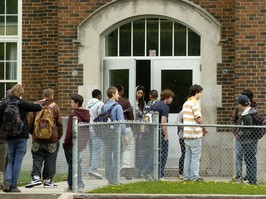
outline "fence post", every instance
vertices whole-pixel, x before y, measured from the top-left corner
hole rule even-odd
[[[153,157],[154,172],[153,170],[154,174],[153,173],[155,180],[158,180],[158,176],[159,166],[158,168],[159,162],[159,145],[158,145],[160,137],[159,139],[159,113],[156,111],[154,114],[155,127],[154,130],[154,159]]]
[[[72,152],[72,186],[72,191],[75,193],[77,193],[78,189],[77,180],[78,182],[78,118],[75,116],[72,121],[72,141],[73,145]]]
[[[116,176],[116,183],[119,184],[120,174],[120,165],[121,153],[120,155],[121,151],[121,134],[122,130],[121,123],[118,125],[117,140],[117,148],[118,146],[117,151],[117,170],[115,171],[117,175]]]

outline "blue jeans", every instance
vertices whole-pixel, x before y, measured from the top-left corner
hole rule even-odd
[[[193,139],[184,139],[186,148],[184,166],[184,172],[183,179],[186,180],[190,180],[194,181],[198,179],[199,177],[199,169],[201,153],[202,145],[202,138],[197,138]]]
[[[244,155],[244,159],[246,163],[246,180],[247,180],[252,184],[256,184],[257,182],[257,162],[256,158],[257,150],[257,143],[250,143],[246,144],[242,144]]]
[[[120,144],[117,139],[118,139],[117,137],[118,135],[116,133],[110,132],[110,136],[108,138],[104,139],[105,155],[105,169],[106,177],[108,181],[108,184],[116,184],[118,183],[117,178],[118,180],[118,167],[120,164],[120,162],[118,160],[118,144]]]
[[[72,155],[73,153],[71,147],[70,149],[66,149],[64,150],[66,159],[68,166],[68,176],[67,181],[70,189],[71,188],[72,190],[73,182],[73,163],[72,159],[73,161]],[[78,155],[78,187],[84,187],[84,184],[82,180],[82,171],[81,164],[82,160],[80,152]]]
[[[96,136],[94,131],[91,131],[90,134],[90,161],[89,166],[90,164],[89,171],[90,172],[96,172],[100,161],[101,155],[101,151],[102,141]]]
[[[244,157],[244,153],[243,148],[241,144],[239,139],[237,139],[235,140],[236,156],[236,178],[242,178],[242,164]]]
[[[8,162],[6,170],[6,175],[5,180],[13,187],[17,187],[17,183],[19,176],[23,159],[26,153],[27,149],[27,139],[10,139],[12,140],[8,140]]]

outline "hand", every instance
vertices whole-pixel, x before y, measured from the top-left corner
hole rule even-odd
[[[125,144],[128,145],[129,144],[129,140],[127,136],[125,136],[124,139]]]
[[[204,136],[209,132],[204,128],[202,129],[203,133],[203,137]]]
[[[168,133],[163,135],[166,135],[164,136],[164,140],[167,141],[168,139]]]

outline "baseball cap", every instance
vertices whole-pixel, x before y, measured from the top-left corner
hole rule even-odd
[[[245,95],[240,95],[240,96],[236,98],[236,101],[240,104],[244,106],[248,106],[250,102],[248,97]]]

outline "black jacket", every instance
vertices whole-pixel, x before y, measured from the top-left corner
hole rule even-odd
[[[11,96],[8,100],[11,102],[14,102],[19,101],[18,106],[21,119],[24,123],[22,134],[16,137],[8,137],[6,138],[7,140],[12,139],[28,139],[29,137],[29,128],[28,124],[27,117],[28,112],[36,112],[42,110],[42,106],[36,103],[27,102],[15,96]],[[3,101],[0,107],[0,130],[0,140],[2,137],[2,140],[5,139],[5,134],[2,130],[3,116],[3,114],[7,105],[8,104],[4,101]]]

